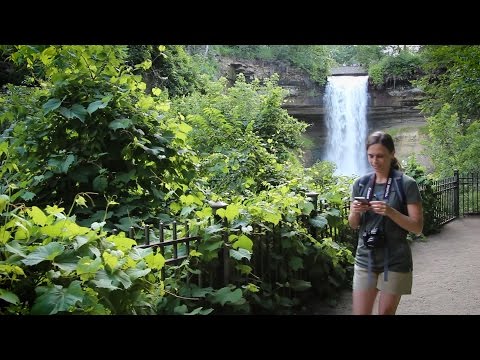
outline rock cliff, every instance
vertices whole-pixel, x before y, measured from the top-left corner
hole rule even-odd
[[[221,72],[233,83],[238,73],[243,73],[248,82],[255,78],[263,79],[275,73],[279,74],[279,85],[288,90],[288,95],[285,100],[284,107],[291,115],[310,124],[306,136],[310,139],[312,144],[305,152],[305,161],[307,165],[322,157],[327,129],[324,120],[323,96],[325,91],[325,86],[321,86],[311,80],[306,72],[292,66],[286,62],[251,60],[243,60],[224,58],[219,58]],[[420,90],[415,88],[377,89],[370,83],[368,90],[367,120],[369,131],[382,130],[390,132],[395,138],[397,150],[397,157],[401,160],[414,153],[423,165],[430,167],[430,161],[421,154],[422,150],[421,139],[421,128],[425,126],[425,119],[416,107],[424,95]]]

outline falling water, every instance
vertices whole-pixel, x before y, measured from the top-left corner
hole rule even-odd
[[[367,172],[369,168],[366,156],[365,143],[368,129],[366,119],[368,80],[368,76],[329,76],[324,97],[324,104],[327,129],[327,143],[325,159],[336,163],[336,175],[361,175]]]

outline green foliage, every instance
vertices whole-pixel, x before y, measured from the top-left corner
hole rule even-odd
[[[358,65],[365,66],[367,69],[371,63],[377,63],[381,58],[385,56],[383,51],[384,47],[380,45],[331,45],[327,47],[331,56],[338,66],[345,65],[349,66]]]
[[[192,128],[188,141],[202,159],[198,174],[212,190],[225,196],[240,193],[255,193],[271,184],[276,184],[282,181],[293,164],[298,164],[293,155],[299,153],[301,138],[306,126],[289,115],[281,106],[285,93],[277,84],[276,76],[266,82],[262,87],[258,81],[247,84],[241,74],[233,87],[228,87],[225,79],[217,83],[211,83],[204,94],[197,93],[187,98],[178,99],[173,105],[177,111],[185,115],[186,120]]]
[[[39,87],[10,86],[0,99],[1,123],[5,128],[0,141],[1,209],[9,212],[20,201],[37,205],[28,212],[27,222],[35,218],[34,228],[20,221],[16,231],[6,227],[0,238],[2,243],[23,240],[38,230],[42,236],[28,250],[9,244],[8,251],[21,258],[23,266],[36,270],[24,281],[37,281],[25,285],[26,293],[1,287],[0,298],[13,305],[8,312],[30,311],[22,299],[36,299],[35,312],[206,314],[212,311],[229,313],[265,311],[288,312],[298,301],[294,293],[307,290],[312,282],[301,277],[300,272],[311,274],[313,267],[320,266],[327,282],[322,284],[327,294],[349,282],[348,269],[353,259],[349,246],[334,242],[330,236],[319,234],[329,228],[342,228],[341,208],[348,192],[348,180],[334,178],[328,163],[304,171],[297,157],[306,125],[295,120],[282,107],[285,93],[277,84],[278,78],[249,84],[240,76],[235,85],[228,88],[224,78],[216,83],[205,83],[205,90],[175,99],[170,112],[168,95],[159,88],[151,88],[132,72],[149,70],[153,61],[149,47],[140,47],[130,54],[129,66],[125,64],[128,48],[117,46],[21,46],[11,55],[17,64],[24,64]],[[131,254],[133,241],[123,236],[110,237],[107,246],[102,231],[115,227],[125,231],[144,222],[151,223],[154,215],[162,219],[190,218],[190,234],[201,236],[201,243],[182,264],[168,266],[155,254],[144,259],[145,267],[132,269],[133,264],[127,256],[138,262],[141,255]],[[218,254],[225,242],[232,267],[245,277],[240,287],[217,284],[214,289],[192,285],[194,275],[214,274],[219,261]],[[278,279],[259,278],[254,271],[253,260],[262,236],[274,244],[269,272],[278,271]],[[132,290],[138,277],[156,283],[150,273],[165,270],[165,281],[152,288]],[[55,210],[59,222],[53,222],[39,208],[63,202],[73,204],[67,214]],[[228,200],[228,206],[215,214],[223,222],[212,222],[212,210],[205,202],[206,198]],[[155,49],[161,58],[183,58],[181,47]],[[313,215],[314,205],[303,194],[307,191],[319,191],[319,210]],[[297,62],[305,64],[322,54],[320,46],[308,55],[297,55]],[[172,88],[177,96],[192,91],[179,77]],[[99,245],[88,247],[84,242],[91,232],[98,234]],[[285,56],[301,49],[297,47],[278,48]],[[59,262],[75,241],[73,256]],[[226,225],[230,235],[226,243],[223,237]],[[20,270],[8,268],[8,276]],[[165,65],[173,74],[177,67]]]
[[[384,68],[382,63],[378,63],[370,66],[368,72],[369,78],[375,86],[382,86],[384,83],[385,76],[384,71],[385,73]]]
[[[18,207],[12,210],[0,213],[1,224],[0,231],[0,314],[39,314],[44,315],[72,313],[77,314],[155,314],[155,306],[166,293],[158,290],[164,287],[160,277],[162,266],[156,267],[147,265],[153,257],[164,257],[150,249],[141,250],[134,247],[136,241],[126,238],[124,233],[108,236],[104,231],[78,226],[72,217],[68,217],[61,208],[49,206],[43,210],[37,207],[28,208]]]
[[[419,77],[419,72],[422,61],[419,55],[415,53],[415,54],[408,51],[403,51],[395,56],[388,56],[384,57],[377,63],[370,66],[369,73],[375,85],[381,85],[390,86],[390,83],[395,88],[399,84],[408,84]]]
[[[424,46],[421,52],[424,62],[423,68],[425,75],[415,84],[425,91],[426,97],[420,104],[423,113],[427,116],[429,142],[425,146],[435,166],[436,175],[443,177],[452,176],[452,170],[457,168],[460,172],[479,171],[479,166],[476,159],[480,153],[479,134],[480,107],[478,106],[480,99],[480,86],[478,82],[479,72],[480,46]]]
[[[95,221],[107,221],[107,229],[115,226],[124,230],[165,209],[171,198],[182,194],[193,177],[195,159],[185,142],[190,127],[174,116],[170,116],[168,98],[160,89],[154,88],[151,94],[145,94],[145,85],[139,75],[132,75],[130,67],[123,65],[127,48],[119,46],[49,46],[40,51],[37,47],[20,45],[12,57],[16,62],[29,64],[33,76],[42,73],[41,88],[10,86],[0,102],[2,108],[1,122],[12,123],[0,138],[0,147],[7,143],[8,155],[2,167],[2,183],[4,187],[20,189],[15,196],[42,206],[52,203],[74,203],[75,193],[87,193],[94,202],[93,208],[79,208],[75,215],[87,225]],[[116,199],[121,201],[121,206],[109,208],[107,204],[116,205]],[[138,66],[148,67],[148,62]]]
[[[432,45],[422,47],[421,52],[422,58],[424,63],[423,68],[425,75],[416,83],[426,94],[426,98],[421,104],[422,111],[428,116],[437,115],[446,103],[450,104],[452,111],[457,113],[460,127],[460,132],[463,133],[472,121],[480,119],[480,85],[478,81],[480,69],[479,65],[480,57],[480,46],[465,46],[461,45],[447,46]]]
[[[219,46],[214,46],[216,52],[223,56],[233,57],[243,59],[284,60],[301,69],[305,70],[311,77],[315,81],[321,85],[325,84],[330,66],[332,65],[332,61],[325,46],[315,45],[225,45]]]
[[[127,63],[133,66],[147,61],[151,62],[151,67],[142,71],[142,75],[145,80],[148,89],[157,87],[167,92],[170,97],[181,96],[189,94],[195,90],[202,87],[201,73],[197,65],[185,50],[184,46],[180,45],[167,45],[163,46],[153,45],[130,45],[128,48],[128,54]]]
[[[405,173],[415,179],[421,191],[424,220],[423,235],[429,235],[440,231],[439,221],[435,217],[437,203],[436,202],[436,196],[432,178],[425,173],[425,168],[419,164],[414,156],[410,156],[407,160],[402,162],[402,167]]]

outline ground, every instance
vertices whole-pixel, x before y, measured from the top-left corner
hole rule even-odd
[[[417,241],[412,244],[414,273],[412,295],[402,296],[396,315],[480,315],[480,217],[472,216],[455,220],[445,225],[440,233],[428,236],[425,241]],[[316,315],[351,315],[351,291],[346,291],[342,294],[336,307],[332,307],[318,303],[313,303],[312,308],[309,312]]]

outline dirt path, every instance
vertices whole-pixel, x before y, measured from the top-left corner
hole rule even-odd
[[[415,242],[412,246],[414,273],[412,295],[403,296],[397,310],[397,315],[480,315],[480,217],[473,216],[455,220],[445,225],[440,233],[429,236],[425,241]],[[351,315],[351,291],[346,291],[342,295],[338,304],[335,308],[318,305],[312,309],[312,314],[325,315]]]

